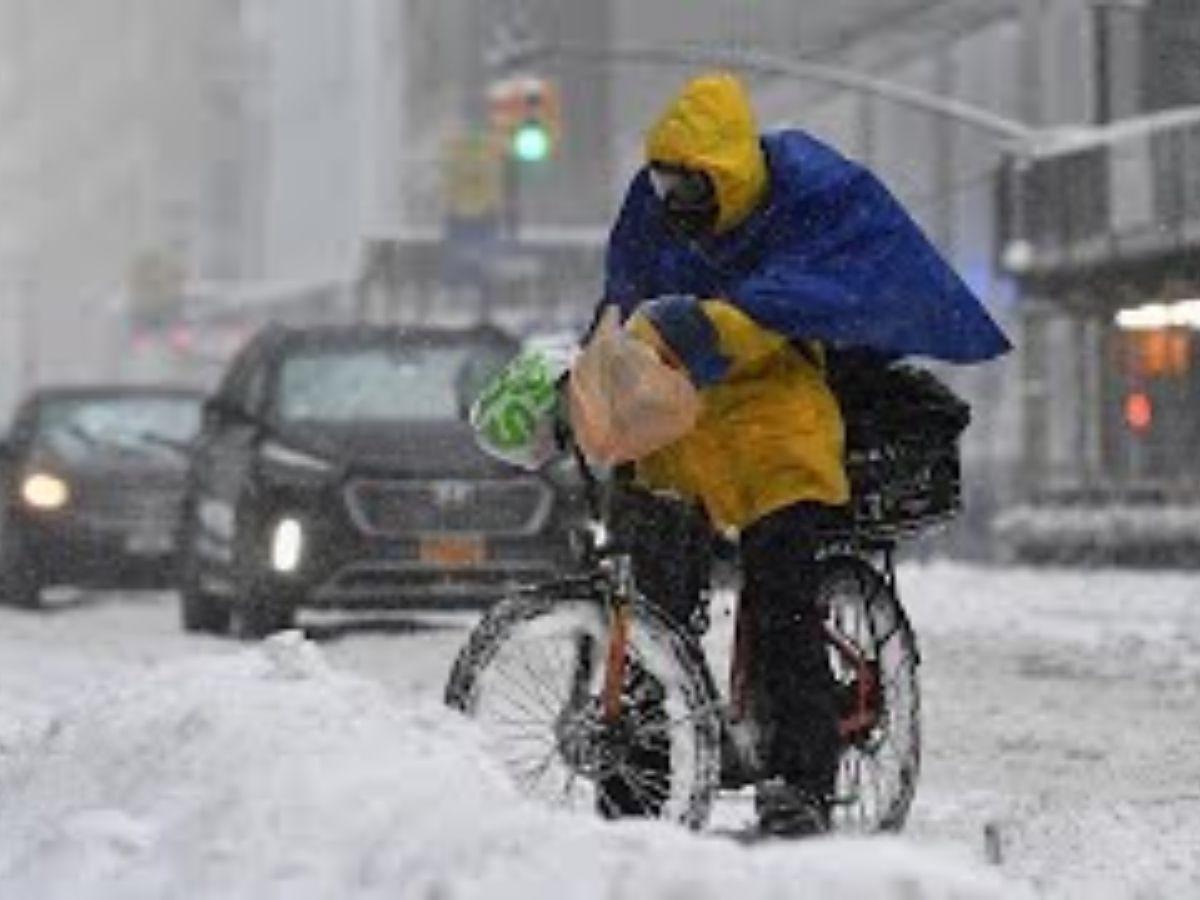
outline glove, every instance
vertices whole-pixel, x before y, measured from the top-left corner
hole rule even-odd
[[[665,295],[643,302],[637,309],[630,323],[630,331],[645,338],[642,321],[652,325],[659,338],[669,351],[668,357],[681,364],[696,387],[707,387],[721,380],[729,370],[730,360],[721,353],[718,332],[698,298],[688,295]]]

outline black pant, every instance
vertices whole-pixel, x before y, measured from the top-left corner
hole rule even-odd
[[[712,532],[707,520],[697,506],[656,495],[627,483],[615,487],[612,502],[612,524],[618,536],[630,549],[636,582],[643,595],[681,626],[688,627],[708,585],[710,575]]]
[[[756,697],[766,709],[756,709],[756,714],[766,722],[766,762],[770,772],[819,796],[830,797],[834,792],[840,747],[836,696],[824,636],[822,611],[818,608],[815,560],[818,526],[838,515],[836,510],[821,504],[802,502],[783,508],[750,525],[740,538],[743,584],[742,602],[748,604],[752,623],[750,661]]]
[[[742,602],[748,605],[753,626],[749,647],[756,716],[765,727],[767,769],[819,796],[833,795],[840,749],[835,689],[824,639],[822,614],[817,608],[814,560],[819,526],[838,520],[840,509],[803,501],[772,513],[745,529],[741,536]],[[613,525],[631,549],[636,582],[645,596],[683,626],[689,625],[708,583],[712,557],[712,527],[694,506],[659,497],[629,485],[620,485],[613,496]]]

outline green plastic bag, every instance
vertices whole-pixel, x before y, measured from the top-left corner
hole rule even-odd
[[[497,377],[485,387],[471,408],[469,419],[480,448],[491,456],[531,472],[540,468],[559,454],[556,431],[559,408],[559,382],[570,366],[569,354],[538,350],[523,352],[513,359]]]

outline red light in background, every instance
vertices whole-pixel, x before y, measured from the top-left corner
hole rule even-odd
[[[1127,425],[1136,432],[1143,433],[1148,430],[1152,423],[1153,417],[1153,404],[1149,395],[1141,391],[1133,391],[1126,396],[1124,408],[1124,415]]]
[[[173,351],[180,352],[185,352],[190,350],[194,343],[191,329],[183,325],[178,325],[171,328],[168,335],[168,342]]]

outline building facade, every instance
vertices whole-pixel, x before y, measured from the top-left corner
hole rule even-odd
[[[258,268],[246,274],[258,282],[348,280],[359,267],[363,239],[372,232],[394,226],[400,215],[403,148],[400,116],[403,88],[398,4],[368,0],[243,0],[243,42],[253,49],[253,73],[243,84],[243,101],[254,106],[258,133]]]
[[[1200,6],[1181,0],[1152,0],[1146,3],[1096,6],[1088,57],[1094,65],[1093,127],[1074,130],[1032,153],[1011,158],[1002,228],[1003,262],[1021,284],[1023,336],[1027,344],[1021,456],[1026,500],[1009,527],[1030,553],[1092,554],[1099,558],[1200,563],[1200,468],[1194,449],[1200,434],[1200,311]]]
[[[233,174],[241,165],[239,85],[229,83],[238,76],[240,22],[237,0],[182,0],[169,6],[151,0],[0,0],[0,237],[0,342],[0,409],[9,410],[21,392],[38,383],[125,377],[132,320],[160,315],[163,289],[194,275],[224,275],[242,269],[253,230],[244,214],[245,187]]]

